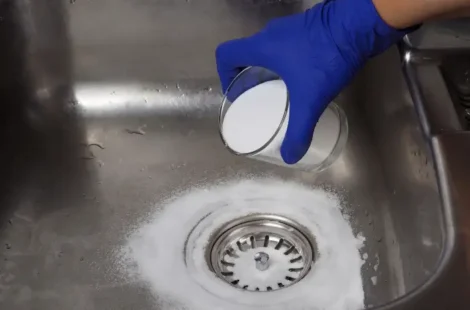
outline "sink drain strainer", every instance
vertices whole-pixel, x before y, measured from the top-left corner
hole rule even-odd
[[[277,290],[291,286],[299,281],[309,272],[314,260],[314,240],[303,227],[291,220],[281,216],[273,215],[251,215],[228,223],[219,229],[213,236],[206,253],[206,259],[211,270],[220,278],[231,285],[244,290],[256,292],[265,292]]]

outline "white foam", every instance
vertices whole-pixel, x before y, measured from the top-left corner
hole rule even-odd
[[[126,245],[122,250],[118,266],[121,272],[127,276],[146,282],[155,295],[158,309],[192,309],[196,310],[217,309],[267,309],[271,310],[292,309],[333,310],[355,310],[363,308],[364,294],[362,285],[361,270],[362,261],[358,250],[363,243],[363,237],[355,238],[350,226],[341,214],[339,200],[332,195],[321,190],[307,188],[296,183],[262,179],[240,181],[209,188],[192,190],[167,202],[162,212],[158,212],[147,222],[131,234]],[[209,236],[214,230],[227,221],[254,212],[276,213],[288,217],[309,229],[316,239],[319,254],[311,270],[304,279],[290,287],[267,293],[256,293],[235,289],[214,276],[208,268],[204,256]],[[187,259],[186,264],[183,255],[186,242],[191,243]],[[187,264],[203,271],[199,274],[188,272]],[[195,241],[188,241],[188,234],[198,230]],[[205,216],[206,220],[197,225],[200,219]]]

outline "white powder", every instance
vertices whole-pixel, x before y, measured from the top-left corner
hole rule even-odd
[[[372,284],[375,286],[377,283],[377,276],[372,276],[371,279]]]
[[[242,154],[249,153],[258,150],[263,146],[273,137],[280,126],[286,109],[287,101],[287,91],[283,81],[279,80],[273,80],[261,84],[248,90],[240,95],[231,105],[224,117],[222,132],[225,140],[230,148],[235,151]]]
[[[373,267],[374,271],[376,271],[377,273],[380,263],[380,259],[378,253],[376,253],[375,256],[376,262]]]
[[[363,245],[363,237],[355,238],[349,225],[342,216],[338,199],[325,191],[305,187],[296,183],[262,179],[240,181],[203,189],[194,189],[167,202],[164,209],[131,234],[119,257],[119,268],[125,275],[146,282],[155,295],[158,309],[192,309],[196,310],[219,309],[229,310],[240,309],[270,309],[356,310],[363,308],[364,293],[362,285],[361,270],[362,261],[358,249]],[[236,289],[219,279],[209,270],[204,256],[208,240],[213,231],[228,221],[253,213],[276,213],[288,217],[309,229],[316,239],[318,256],[310,272],[299,282],[287,288],[272,292],[255,293]]]
[[[282,163],[280,156],[280,149],[286,133],[289,121],[288,92],[285,84],[281,79],[265,82],[250,89],[240,95],[229,107],[224,117],[221,132],[229,148],[240,154],[247,154],[258,150],[261,155],[270,158],[276,158]],[[307,153],[298,164],[312,168],[326,160],[333,151],[339,138],[341,126],[338,116],[328,107],[323,113],[316,125],[311,145]],[[286,112],[285,120],[282,118]],[[260,150],[265,144],[266,147]]]

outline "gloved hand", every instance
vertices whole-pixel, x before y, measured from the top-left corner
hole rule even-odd
[[[222,43],[216,50],[216,62],[224,93],[233,79],[246,66],[260,66],[275,72],[284,80],[289,91],[290,103],[290,113],[288,127],[281,149],[282,159],[289,164],[294,164],[304,156],[310,145],[315,125],[326,107],[352,79],[369,58],[382,52],[402,38],[410,29],[399,31],[388,26],[379,15],[371,0],[326,0],[303,13],[272,20],[265,29],[252,36]]]

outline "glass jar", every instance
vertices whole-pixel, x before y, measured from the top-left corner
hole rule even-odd
[[[283,166],[318,172],[327,168],[339,157],[346,143],[348,134],[348,124],[344,111],[333,102],[329,104],[321,116],[315,128],[311,144],[306,154],[298,163],[291,165],[286,164],[281,157],[280,149],[286,132],[289,120],[289,97],[286,85],[278,75],[271,71],[260,67],[247,67],[232,82],[225,93],[219,115],[219,133],[226,147],[234,154],[252,158]]]

